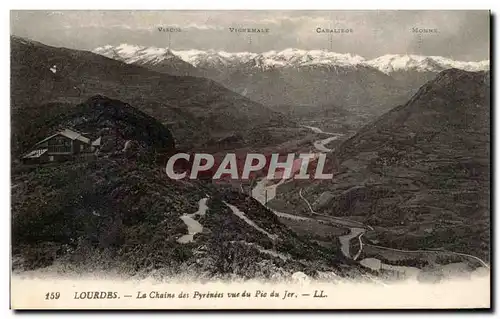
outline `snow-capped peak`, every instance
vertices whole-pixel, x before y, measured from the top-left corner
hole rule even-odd
[[[131,64],[140,62],[141,63],[149,63],[156,64],[166,59],[170,59],[176,56],[167,48],[161,48],[140,46],[125,44],[121,44],[115,47],[108,45],[101,47],[97,48],[92,52],[96,53]]]
[[[451,68],[456,68],[471,71],[485,70],[489,68],[489,60],[474,62],[457,61],[441,56],[400,55],[391,54],[368,60],[358,55],[337,53],[325,50],[305,50],[290,48],[280,51],[270,51],[262,53],[242,52],[231,52],[211,50],[172,50],[165,48],[147,47],[124,44],[115,47],[108,45],[97,48],[92,52],[129,63],[156,64],[166,59],[178,58],[196,67],[213,68],[249,66],[262,69],[273,68],[294,68],[310,66],[328,66],[357,67],[362,66],[375,68],[387,74],[398,71],[437,72]]]
[[[326,64],[350,66],[361,64],[363,63],[365,59],[359,55],[343,54],[322,50],[305,50],[289,48],[282,51],[269,51],[262,54],[263,57],[277,62],[281,62],[287,65],[293,65],[300,66],[316,64]]]
[[[476,71],[488,69],[489,65],[489,61],[487,60],[476,62],[455,61],[449,58],[438,56],[405,55],[385,55],[368,61],[365,63],[387,74],[398,71],[407,71],[411,70],[421,72],[439,72],[446,69],[453,68],[461,69],[469,71]]]
[[[172,51],[172,53],[186,62],[196,67],[226,67],[232,65],[237,65],[246,63],[255,58],[259,54],[247,52],[232,53],[223,51],[207,50],[208,51],[195,50],[185,50],[183,51]]]
[[[102,47],[97,48],[92,52],[129,63],[157,63],[167,58],[175,56],[196,67],[238,67],[243,65],[261,68],[273,68],[296,67],[316,65],[334,65],[350,67],[354,66],[361,65],[365,62],[364,58],[358,55],[336,53],[324,50],[305,50],[290,48],[280,51],[270,51],[262,53],[244,52],[231,52],[211,50],[170,50],[166,48],[147,47],[124,44],[115,47],[107,45]]]

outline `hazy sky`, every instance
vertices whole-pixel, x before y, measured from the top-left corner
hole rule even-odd
[[[29,38],[50,45],[89,50],[108,44],[115,45],[123,43],[162,47],[170,45],[174,50],[195,49],[212,49],[232,52],[245,51],[259,52],[289,48],[310,49],[326,49],[341,53],[354,53],[370,59],[385,54],[405,54],[440,55],[468,61],[489,59],[489,11],[484,11],[11,11],[11,34]],[[269,34],[255,34],[231,33],[229,27],[269,28]],[[352,29],[353,33],[337,34],[317,33],[316,28],[341,28]],[[415,27],[420,28],[437,29],[437,33],[419,35],[411,31]],[[159,26],[180,28],[182,32],[168,33],[158,31]]]

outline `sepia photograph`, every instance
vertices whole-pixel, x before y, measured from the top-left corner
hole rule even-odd
[[[10,287],[11,309],[491,309],[491,141],[490,42],[491,12],[484,10],[10,10]]]

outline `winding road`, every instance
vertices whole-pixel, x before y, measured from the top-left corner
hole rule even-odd
[[[364,234],[367,228],[364,224],[359,222],[346,219],[319,214],[314,211],[311,204],[309,202],[302,194],[302,189],[299,190],[299,195],[309,208],[311,214],[322,216],[328,218],[330,222],[340,225],[340,226],[349,228],[351,230],[347,235],[339,236],[339,240],[341,245],[341,250],[345,257],[356,260],[360,255],[362,251],[363,247],[363,242],[361,238]],[[352,256],[350,251],[351,241],[356,238],[359,240],[360,247],[358,252]],[[369,225],[370,230],[374,229]]]
[[[489,265],[478,257],[467,254],[441,250],[404,250],[387,247],[368,244],[364,243],[362,239],[366,231],[375,230],[372,226],[363,223],[342,218],[325,215],[315,212],[311,204],[304,196],[300,188],[299,193],[300,198],[305,202],[311,214],[321,216],[328,219],[331,222],[350,229],[349,234],[338,237],[341,244],[341,250],[345,257],[350,259],[357,260],[363,251],[364,246],[369,246],[381,249],[401,252],[410,254],[413,253],[447,253],[471,258],[479,262],[484,268],[490,269]],[[276,184],[268,184],[269,180],[261,179],[252,190],[252,196],[262,204],[265,205],[276,196],[277,187],[286,182],[283,180]],[[316,150],[322,153],[332,152],[334,149],[327,148],[325,145],[341,137],[341,134],[325,132],[319,128],[311,126],[301,125],[310,129],[316,133],[321,134],[334,135],[328,138],[319,140],[314,143]],[[351,240],[359,240],[359,250],[355,253],[351,255]],[[292,216],[294,215],[272,211],[278,216],[283,215]],[[308,217],[299,217],[303,219]]]
[[[205,214],[208,209],[207,202],[209,198],[207,197],[201,199],[198,204],[199,208],[195,213],[182,215],[180,218],[186,225],[188,229],[188,233],[180,237],[177,241],[182,244],[188,243],[194,241],[194,235],[203,231],[203,226],[197,221],[193,218],[197,215],[201,216],[205,215]]]
[[[445,250],[406,250],[398,249],[382,246],[377,245],[367,244],[362,241],[362,237],[367,230],[373,230],[372,226],[363,224],[363,228],[354,227],[350,227],[351,232],[347,235],[338,237],[342,244],[342,251],[346,257],[351,257],[349,252],[350,248],[344,248],[344,246],[350,247],[350,244],[346,240],[350,240],[356,237],[358,238],[360,245],[359,251],[351,259],[357,260],[361,253],[364,245],[386,250],[390,250],[405,253],[447,253],[460,256],[468,257],[473,259],[479,262],[484,268],[490,269],[489,265],[481,259],[475,256],[469,254],[461,253]],[[299,192],[301,197],[306,203],[309,208],[311,213],[322,216],[329,217],[329,216],[316,213],[312,208],[308,200],[301,194],[302,188]],[[337,217],[334,217],[331,221],[338,224],[344,226],[348,223],[352,223],[354,221],[345,220],[339,222]],[[344,237],[344,242],[342,241],[342,237]]]

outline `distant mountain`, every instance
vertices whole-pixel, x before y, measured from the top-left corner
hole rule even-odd
[[[232,53],[212,51],[169,51],[197,68],[201,74],[218,82],[234,91],[262,104],[271,106],[280,111],[287,108],[277,107],[289,105],[310,105],[314,107],[320,105],[341,105],[346,108],[361,108],[363,113],[378,108],[388,99],[398,98],[402,93],[398,91],[397,84],[391,77],[364,63],[363,57],[319,51],[307,51],[291,49],[278,52],[272,51],[261,54],[249,53]],[[94,52],[128,63],[141,65],[162,72],[161,68],[155,68],[159,60],[166,62],[164,53],[166,49],[135,47],[126,53],[119,49],[129,46],[121,45],[116,48],[106,47],[96,49]],[[162,52],[154,57],[140,52]],[[132,56],[128,53],[133,51],[139,53]]]
[[[486,70],[489,66],[489,61],[471,62],[458,61],[440,56],[401,55],[385,55],[374,59],[368,60],[358,55],[337,53],[324,50],[304,50],[291,48],[280,51],[270,51],[262,53],[242,52],[230,52],[211,50],[173,50],[166,48],[149,47],[123,44],[117,46],[108,45],[96,48],[93,52],[115,59],[121,60],[127,63],[147,63],[156,64],[163,61],[167,61],[176,57],[198,68],[239,68],[251,66],[263,70],[269,69],[292,68],[327,65],[328,66],[341,66],[348,67],[371,66],[387,74],[396,71],[408,71],[413,70],[421,72],[439,72],[445,69],[456,68],[471,71]]]
[[[440,72],[444,70],[453,68],[468,71],[481,71],[489,69],[489,61],[487,60],[476,62],[469,62],[459,61],[439,56],[402,55],[385,55],[365,62],[366,64],[374,67],[387,74],[400,71],[432,72]]]
[[[156,71],[172,75],[183,76],[189,76],[202,75],[199,71],[189,63],[184,61],[174,54],[168,48],[153,48],[141,47],[124,44],[115,47],[107,45],[96,49],[92,52],[114,59],[122,61],[129,64],[134,64],[147,67]]]
[[[366,62],[369,65],[387,74],[396,79],[400,86],[410,88],[412,95],[419,87],[435,77],[437,73],[452,68],[459,69],[471,72],[489,70],[489,61],[487,60],[476,62],[472,62],[458,61],[439,56],[400,55],[385,55]]]
[[[131,46],[123,44],[117,47],[107,46],[95,49],[94,52],[128,63],[144,65],[153,70],[169,73],[160,63],[167,63],[175,56],[198,69],[198,74],[213,79],[234,91],[262,104],[271,106],[281,111],[277,106],[286,106],[309,105],[313,107],[329,105],[346,109],[358,113],[371,113],[379,115],[388,110],[391,106],[403,103],[423,84],[431,79],[439,72],[445,69],[456,68],[473,71],[483,70],[489,68],[489,61],[473,62],[456,61],[442,57],[430,57],[411,55],[387,55],[369,61],[358,55],[336,53],[322,50],[310,50],[290,49],[260,53],[243,52],[233,53],[211,50],[206,51],[196,50],[179,51],[164,49]]]
[[[204,144],[213,139],[217,140],[228,135],[240,134],[243,138],[240,142],[249,145],[274,142],[265,131],[268,127],[293,125],[284,116],[219,85],[213,81],[204,78],[187,76],[174,76],[149,70],[140,66],[127,64],[91,52],[52,47],[36,42],[16,37],[11,37],[11,90],[13,141],[13,151],[18,150],[18,141],[23,135],[18,129],[53,111],[49,106],[56,104],[61,106],[76,104],[89,97],[100,94],[125,101],[157,119],[171,129],[178,145],[185,147]],[[250,134],[254,135],[248,140],[244,139]],[[255,132],[262,132],[261,136],[256,136]]]
[[[314,208],[320,213],[358,218],[375,228],[376,232],[368,240],[377,240],[381,245],[395,248],[414,249],[444,248],[489,259],[490,173],[490,89],[489,72],[471,72],[455,69],[450,69],[439,73],[437,77],[420,88],[416,94],[405,104],[395,108],[361,130],[337,149],[336,155],[341,168],[331,181],[321,181],[308,186],[305,192],[312,203],[322,195],[322,204]]]

